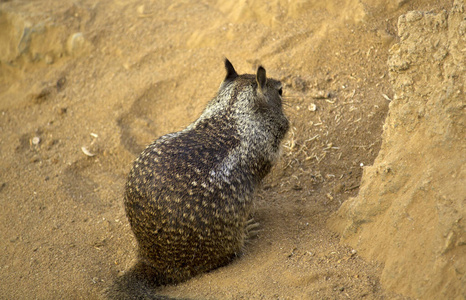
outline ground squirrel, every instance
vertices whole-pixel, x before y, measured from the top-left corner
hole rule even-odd
[[[162,136],[147,147],[135,161],[128,177],[124,200],[127,216],[138,243],[139,262],[115,283],[110,298],[124,298],[121,293],[125,292],[127,297],[150,294],[154,286],[181,282],[199,274],[225,265],[241,252],[251,226],[250,217],[254,192],[263,178],[267,175],[278,157],[280,144],[289,127],[289,123],[282,110],[282,86],[279,81],[267,78],[265,69],[260,65],[255,75],[238,75],[230,61],[225,59],[226,76],[217,94],[209,103],[199,118],[183,130]]]

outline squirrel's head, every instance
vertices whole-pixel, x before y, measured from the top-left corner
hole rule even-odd
[[[241,88],[245,92],[253,92],[254,96],[249,99],[252,106],[259,108],[265,108],[268,106],[278,107],[281,111],[282,103],[282,99],[281,99],[283,91],[281,82],[274,79],[268,79],[266,76],[266,70],[261,66],[258,67],[257,72],[255,76],[250,74],[238,75],[231,62],[227,59],[225,59],[225,66],[227,74],[221,87],[221,90],[231,84],[235,86],[236,93],[232,95],[232,102],[239,99],[236,98],[241,92]]]
[[[271,78],[267,78],[265,69],[261,66],[259,66],[255,75],[249,74],[238,75],[230,61],[225,59],[226,76],[219,90],[219,98],[228,98],[228,106],[239,115],[252,117],[258,121],[263,122],[266,127],[272,129],[281,140],[289,128],[289,123],[283,112],[282,103],[282,95],[283,91],[281,82]]]

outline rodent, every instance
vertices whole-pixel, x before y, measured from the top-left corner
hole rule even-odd
[[[138,245],[138,263],[115,283],[108,294],[109,298],[156,297],[152,288],[161,285],[179,283],[199,274],[224,266],[241,253],[249,231],[255,227],[250,218],[254,193],[262,180],[268,173],[279,157],[280,144],[290,126],[282,107],[282,85],[280,81],[266,77],[266,70],[260,65],[255,75],[248,74],[238,75],[230,61],[225,59],[226,76],[217,94],[208,104],[198,119],[183,130],[160,137],[147,147],[134,162],[126,183],[124,201],[127,216]]]

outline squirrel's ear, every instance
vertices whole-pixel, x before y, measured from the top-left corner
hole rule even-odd
[[[257,71],[256,80],[261,90],[262,90],[265,88],[267,80],[266,75],[266,70],[261,66],[260,65]]]
[[[227,73],[225,80],[234,80],[238,75],[235,70],[233,66],[230,61],[226,58],[225,59],[225,66]]]

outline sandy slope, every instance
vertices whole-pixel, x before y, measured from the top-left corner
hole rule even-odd
[[[135,245],[122,206],[123,186],[132,161],[145,146],[159,135],[182,128],[197,117],[224,77],[223,56],[228,57],[240,73],[251,72],[262,63],[269,74],[285,83],[286,111],[293,125],[285,143],[283,159],[268,178],[258,196],[256,218],[264,228],[242,258],[225,267],[176,286],[162,288],[161,293],[198,299],[238,299],[403,298],[383,289],[379,281],[381,269],[376,263],[364,261],[352,248],[339,244],[339,237],[325,227],[326,220],[349,197],[358,193],[363,166],[371,165],[380,148],[382,127],[393,94],[388,79],[388,49],[396,40],[396,22],[399,15],[413,9],[438,11],[452,7],[450,1],[391,1],[357,0],[317,1],[233,1],[226,4],[222,1],[39,1],[5,1],[0,3],[0,197],[2,208],[0,215],[0,299],[95,298],[113,279],[135,262]],[[85,156],[82,146],[95,156]]]
[[[466,295],[466,161],[465,152],[466,148],[465,131],[466,123],[464,90],[466,82],[466,38],[465,34],[466,6],[463,1],[455,1],[452,10],[438,13],[427,13],[412,11],[399,17],[398,28],[401,41],[390,49],[389,68],[395,94],[389,108],[389,114],[385,121],[381,149],[372,166],[366,168],[362,177],[360,191],[358,197],[347,199],[329,223],[342,234],[342,241],[356,247],[364,256],[384,263],[381,279],[382,285],[411,296],[416,299],[464,299]]]

